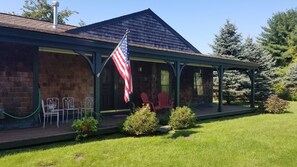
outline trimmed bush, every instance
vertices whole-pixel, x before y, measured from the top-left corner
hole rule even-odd
[[[267,100],[264,105],[265,107],[265,111],[269,113],[278,114],[285,113],[283,112],[287,111],[289,104],[287,101],[280,98],[276,95],[272,95],[274,96],[270,96]]]
[[[196,118],[195,113],[188,107],[184,106],[182,107],[177,107],[174,111],[174,108],[171,112],[171,117],[170,115],[169,125],[174,129],[182,129],[191,127],[195,125]]]
[[[87,137],[88,133],[91,132],[96,132],[99,125],[99,121],[92,117],[83,117],[82,120],[74,120],[72,124],[72,128],[77,132],[76,140],[80,140]]]
[[[157,129],[158,125],[158,121],[156,115],[156,113],[149,111],[151,110],[147,107],[145,106],[141,108],[137,108],[133,114],[126,118],[126,119],[123,125],[123,131],[131,135],[135,136],[139,136],[153,134]]]

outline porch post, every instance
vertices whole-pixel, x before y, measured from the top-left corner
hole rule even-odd
[[[94,71],[93,75],[94,81],[94,108],[95,118],[99,118],[100,114],[100,77],[97,77],[97,72],[98,74],[101,68],[101,64],[102,60],[101,55],[99,52],[95,52],[94,54],[93,52],[93,63]]]
[[[251,88],[250,103],[250,108],[255,108],[255,70],[253,69],[252,68],[250,76],[251,82]]]
[[[114,74],[113,78],[114,80],[113,85],[114,83],[113,88],[114,94],[113,98],[114,96],[113,103],[113,108],[116,109],[118,108],[119,104],[119,92],[118,94],[119,86],[119,78],[120,80],[119,76],[120,77],[118,72],[116,68],[118,68],[114,66],[113,71],[113,76]]]
[[[39,53],[38,48],[39,47],[36,47],[33,54],[33,72],[32,70],[33,76],[33,109],[31,110],[35,110],[39,104],[38,104],[39,102],[39,98],[42,98],[40,97],[39,96],[39,58],[38,51]],[[33,119],[34,123],[33,123],[34,125],[37,121],[38,123],[38,115],[35,115]],[[39,110],[40,112],[40,109]]]
[[[224,73],[224,69],[222,65],[220,66],[219,66],[218,70],[219,86],[219,91],[218,89],[219,96],[218,94],[219,98],[218,101],[219,99],[218,108],[218,112],[222,112],[222,102],[223,98],[222,85],[223,77]]]
[[[176,91],[175,95],[176,95],[175,101],[175,105],[176,107],[180,106],[180,75],[181,73],[180,62],[178,61],[175,62],[176,68],[175,66],[176,74]]]

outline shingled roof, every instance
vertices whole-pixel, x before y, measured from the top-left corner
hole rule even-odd
[[[3,25],[11,25],[11,27],[17,27],[15,26],[25,29],[32,29],[48,31],[63,32],[76,28],[76,26],[69,25],[59,24],[58,28],[56,29],[53,28],[53,23],[45,21],[42,21],[34,19],[27,18],[20,16],[9,14],[4,13],[0,13],[0,26]]]
[[[90,37],[96,37],[100,39],[115,41],[119,41],[122,37],[126,30],[129,29],[130,31],[128,38],[129,44],[143,46],[172,50],[181,51],[191,53],[200,53],[197,49],[186,40],[153,12],[149,9],[142,11],[123,16],[116,18],[104,21],[81,27],[67,31],[69,33]]]

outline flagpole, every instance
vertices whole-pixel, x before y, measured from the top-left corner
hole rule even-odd
[[[98,74],[97,73],[97,77],[100,77],[101,73],[102,73],[103,69],[114,53],[115,51],[115,49],[113,51],[108,58],[104,61],[103,65],[100,70]],[[115,48],[117,48],[118,48],[118,47],[121,43],[122,41],[127,35],[130,31],[128,30],[130,29],[127,29],[124,35],[118,44]]]

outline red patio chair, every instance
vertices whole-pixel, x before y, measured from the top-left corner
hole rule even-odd
[[[162,92],[158,94],[158,106],[155,106],[156,108],[161,109],[169,108],[173,108],[174,102],[170,100],[169,101],[169,97],[168,93]]]
[[[142,92],[141,95],[141,97],[143,104],[148,105],[155,113],[156,110],[154,105],[151,101],[150,102],[146,93]]]

